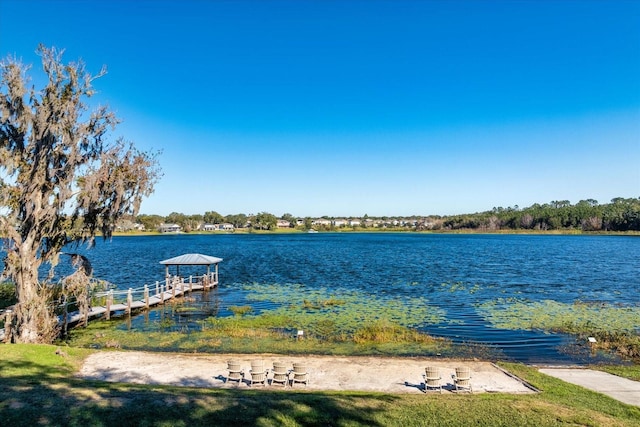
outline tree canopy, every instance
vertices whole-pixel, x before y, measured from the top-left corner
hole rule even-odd
[[[90,112],[86,100],[94,95],[93,81],[107,72],[104,68],[95,76],[86,71],[83,62],[62,63],[62,51],[40,45],[38,49],[47,82],[42,89],[29,88],[28,67],[12,57],[0,62],[0,232],[6,239],[5,274],[15,282],[18,303],[15,308],[14,340],[24,342],[46,342],[54,338],[57,320],[50,307],[50,281],[63,247],[69,243],[92,242],[97,234],[109,238],[119,219],[137,214],[142,199],[151,194],[160,173],[156,154],[141,151],[123,139],[110,140],[109,133],[118,124],[118,118],[104,105]],[[40,265],[51,265],[51,272],[43,281],[39,275]]]
[[[277,224],[277,219],[275,215],[265,212],[259,212],[254,218],[252,225],[254,228],[262,230],[271,230],[276,228]]]

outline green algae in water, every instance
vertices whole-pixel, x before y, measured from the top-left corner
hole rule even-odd
[[[526,330],[535,329],[547,331],[575,333],[606,332],[638,333],[638,327],[640,323],[640,307],[616,307],[604,304],[589,304],[581,302],[569,303],[563,303],[551,300],[533,302],[513,299],[499,299],[477,305],[478,312],[484,316],[494,327],[513,330],[520,329]]]
[[[306,329],[321,336],[327,336],[329,332],[333,334],[351,334],[366,324],[372,324],[382,321],[388,321],[404,327],[414,327],[430,323],[434,324],[444,322],[446,313],[443,309],[429,305],[428,299],[421,297],[393,296],[378,296],[346,289],[309,288],[301,284],[261,284],[256,283],[243,285],[243,289],[249,292],[249,299],[255,301],[270,301],[281,306],[267,312],[271,316],[282,316],[281,319],[286,319],[291,324],[279,326]]]

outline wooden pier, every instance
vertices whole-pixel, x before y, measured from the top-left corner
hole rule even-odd
[[[126,290],[111,290],[91,294],[91,301],[104,301],[104,305],[95,305],[83,308],[78,306],[74,301],[62,303],[56,310],[58,313],[62,312],[58,317],[58,322],[64,332],[72,325],[82,324],[86,325],[88,321],[97,318],[103,318],[107,320],[116,315],[130,315],[136,311],[146,310],[196,291],[206,291],[218,286],[218,264],[223,259],[200,254],[186,254],[160,262],[166,269],[164,282],[157,281],[153,286],[145,285],[138,288],[130,288]],[[198,276],[180,277],[180,266],[206,266],[207,270],[205,274]],[[6,337],[10,337],[12,311],[9,307],[4,313],[5,317],[5,329],[0,328],[0,342],[4,342]],[[175,267],[176,274],[170,274],[170,267]],[[68,311],[70,306],[78,308],[74,311]]]
[[[102,317],[108,321],[112,315],[130,314],[135,311],[146,310],[155,306],[164,304],[169,301],[195,291],[205,291],[218,286],[218,273],[214,272],[199,276],[184,278],[174,276],[166,278],[164,283],[157,282],[150,288],[147,284],[140,288],[117,291],[112,290],[94,294],[92,299],[105,299],[105,306],[93,306],[88,309],[65,313],[59,316],[59,322],[63,327],[80,323],[86,323],[93,318]]]

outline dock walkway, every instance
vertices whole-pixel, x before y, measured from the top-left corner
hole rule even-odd
[[[218,286],[218,272],[214,271],[200,276],[191,276],[187,278],[183,278],[176,276],[167,277],[164,282],[157,281],[154,286],[145,285],[139,288],[130,288],[126,290],[110,290],[93,294],[92,301],[102,301],[105,305],[93,305],[84,311],[81,307],[73,311],[68,311],[69,307],[76,307],[75,302],[68,302],[61,305],[58,312],[63,311],[58,317],[59,325],[64,329],[77,324],[86,323],[92,319],[103,318],[108,320],[111,316],[125,314],[131,315],[133,312],[146,310],[196,291],[205,291]],[[5,328],[0,328],[0,342],[4,341],[6,334],[6,326],[11,324],[12,309],[8,309],[3,313],[6,317]]]
[[[97,293],[92,296],[94,300],[104,299],[105,305],[91,306],[88,311],[79,310],[62,314],[59,319],[61,325],[69,325],[87,321],[93,318],[102,317],[108,320],[113,315],[122,314],[130,314],[135,311],[146,310],[153,307],[195,291],[210,290],[218,285],[218,278],[217,273],[209,273],[201,276],[182,278],[177,276],[169,277],[163,282],[155,282],[155,290],[146,285],[140,288],[121,291],[110,290],[105,292]]]

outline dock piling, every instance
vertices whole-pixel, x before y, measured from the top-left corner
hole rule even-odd
[[[106,316],[106,320],[110,320],[111,308],[111,307],[113,300],[113,291],[112,289],[108,291],[106,298],[106,310],[105,314]]]
[[[132,290],[130,287],[127,293],[127,312],[130,316],[131,313],[132,297]]]
[[[90,304],[91,296],[89,295],[85,301],[79,309],[83,312],[83,319],[85,328],[88,324],[89,318]]]

